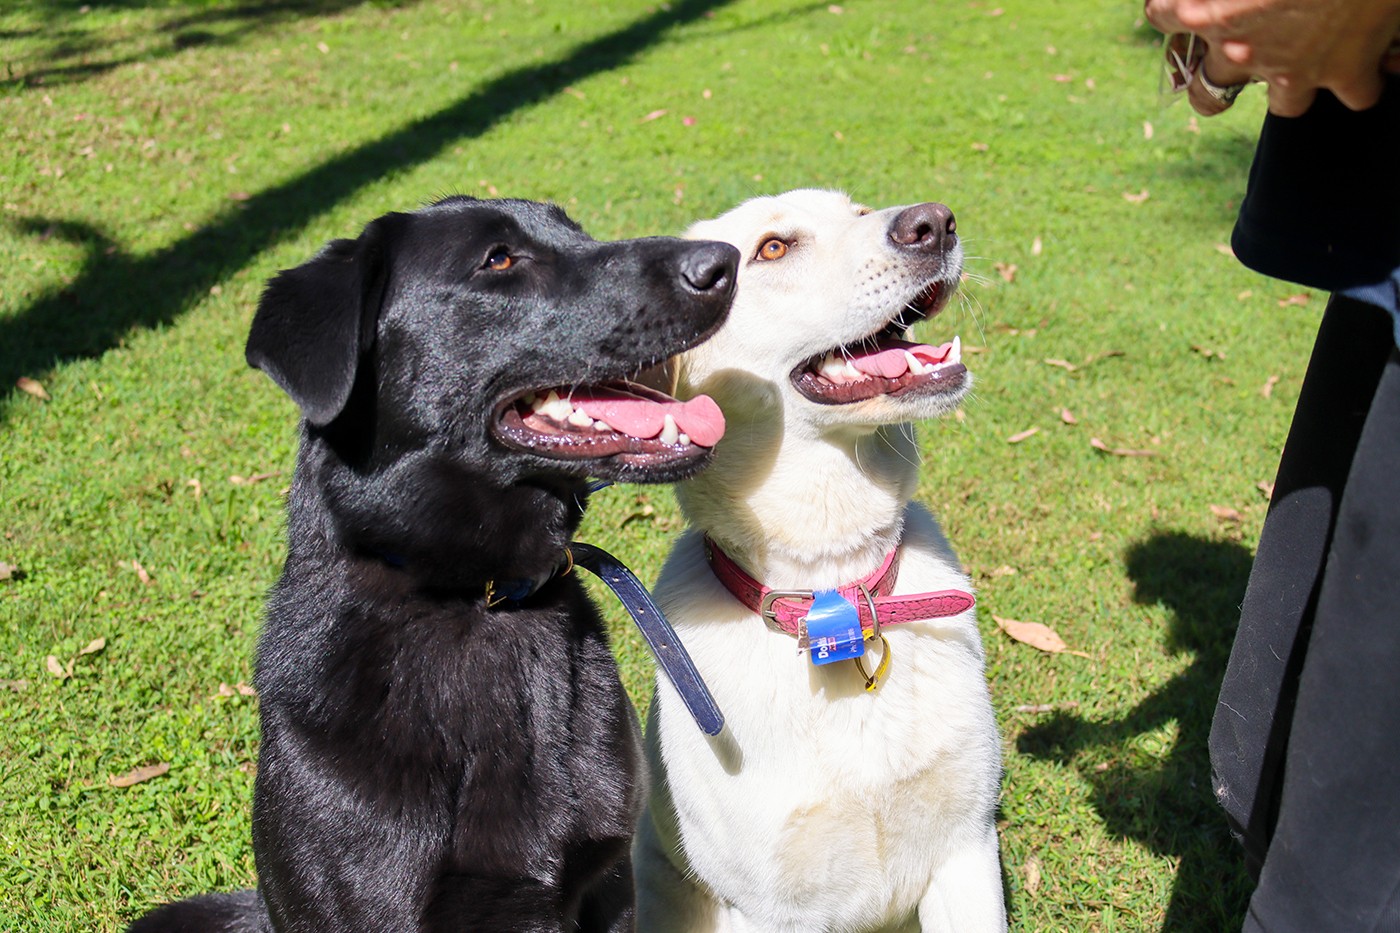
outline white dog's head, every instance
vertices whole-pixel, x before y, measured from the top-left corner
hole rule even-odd
[[[931,203],[875,210],[853,203],[846,195],[833,191],[801,190],[750,200],[719,217],[694,224],[686,237],[729,242],[742,253],[737,296],[726,325],[711,339],[680,360],[679,382],[687,394],[703,392],[716,398],[727,413],[755,391],[754,378],[768,384],[767,403],[780,401],[790,424],[795,414],[815,425],[889,425],[953,411],[971,386],[971,376],[962,364],[958,339],[934,347],[905,340],[911,324],[938,314],[959,285],[963,258],[950,209]]]

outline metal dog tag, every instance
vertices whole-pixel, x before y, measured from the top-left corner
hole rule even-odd
[[[864,639],[857,608],[854,604],[834,590],[814,592],[812,605],[804,621],[810,659],[814,664],[821,665],[862,657],[865,650]]]

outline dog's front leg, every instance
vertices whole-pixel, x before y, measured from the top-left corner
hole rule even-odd
[[[959,849],[939,866],[929,887],[917,908],[921,933],[1003,933],[1007,928],[1004,893],[996,828],[989,827],[982,837]]]

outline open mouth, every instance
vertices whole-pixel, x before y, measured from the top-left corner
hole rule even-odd
[[[703,459],[724,434],[724,418],[716,402],[704,395],[683,403],[657,390],[622,380],[592,386],[539,389],[510,400],[501,407],[494,425],[497,436],[510,446],[552,459],[570,461],[613,459],[621,467],[649,470]]]
[[[875,333],[807,360],[794,369],[790,377],[797,390],[811,401],[822,404],[849,404],[882,396],[931,395],[957,391],[965,387],[967,371],[961,360],[961,344],[958,338],[936,347],[903,340],[913,323],[936,314],[952,291],[937,281],[927,287],[882,329]]]

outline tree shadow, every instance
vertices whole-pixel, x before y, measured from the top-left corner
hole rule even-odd
[[[111,0],[90,4],[73,0],[40,0],[29,5],[44,21],[37,27],[0,33],[0,38],[22,40],[35,51],[5,57],[9,80],[25,89],[81,82],[139,61],[151,61],[172,56],[192,47],[210,45],[234,45],[246,37],[303,18],[332,15],[371,2],[386,6],[383,0],[261,0],[204,7],[192,12],[175,9],[154,28],[117,36],[109,30],[83,29],[81,17],[88,9],[119,10],[166,6],[144,0]],[[394,0],[393,5],[407,5],[417,0]]]
[[[289,239],[316,217],[366,185],[433,158],[452,145],[483,134],[512,115],[549,99],[570,85],[628,63],[671,29],[702,17],[733,0],[677,0],[619,30],[583,44],[555,61],[510,71],[437,112],[329,160],[292,179],[230,206],[206,226],[154,253],[135,257],[103,231],[82,222],[33,216],[16,222],[22,232],[60,236],[85,248],[80,271],[69,284],[48,291],[0,324],[0,393],[0,424],[5,419],[5,403],[19,377],[38,375],[71,360],[96,356],[115,346],[132,328],[150,328],[172,323],[212,287],[279,242]]]
[[[1208,737],[1216,699],[1229,655],[1252,560],[1249,549],[1235,543],[1205,540],[1174,532],[1156,534],[1128,549],[1125,569],[1135,585],[1135,602],[1163,605],[1172,612],[1164,647],[1173,654],[1192,653],[1191,664],[1117,721],[1092,721],[1062,712],[1023,733],[1017,744],[1023,753],[1076,766],[1093,789],[1093,804],[1110,833],[1138,840],[1158,853],[1180,859],[1163,930],[1211,933],[1240,928],[1251,887],[1238,846],[1232,841],[1211,790]],[[1174,722],[1178,734],[1164,761],[1151,747]]]

